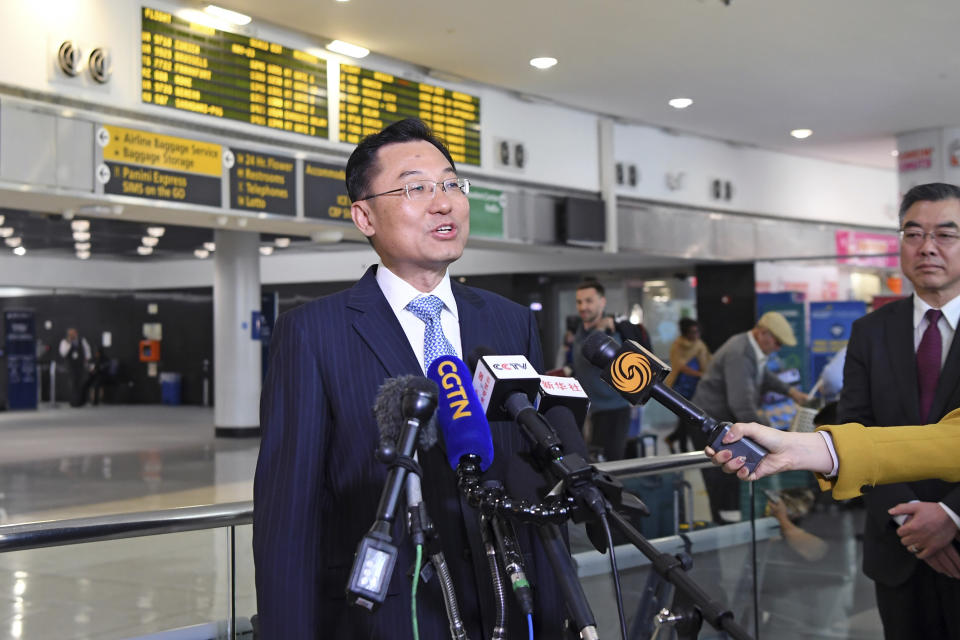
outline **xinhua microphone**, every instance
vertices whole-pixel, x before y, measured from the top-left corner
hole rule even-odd
[[[359,544],[347,588],[347,601],[351,604],[364,607],[371,611],[376,610],[385,599],[398,554],[397,548],[392,542],[390,530],[395,519],[400,496],[409,467],[413,467],[412,456],[415,450],[420,429],[432,416],[437,405],[438,392],[437,387],[432,381],[420,376],[410,376],[405,378],[400,396],[400,412],[404,423],[400,430],[394,455],[389,456],[392,463],[378,505],[375,522]],[[385,396],[396,392],[395,383],[388,382],[378,395],[378,404],[382,402],[381,393]],[[381,429],[381,448],[390,435],[389,430]]]
[[[730,450],[734,457],[744,456],[745,466],[752,473],[768,452],[765,448],[746,437],[727,445],[721,441],[732,425],[728,422],[720,422],[672,389],[662,383],[671,368],[635,341],[627,340],[621,345],[603,333],[595,332],[583,343],[582,353],[591,363],[601,369],[601,377],[625,399],[633,405],[644,404],[651,396],[680,418],[699,427],[703,432],[708,434],[708,442],[715,451]]]

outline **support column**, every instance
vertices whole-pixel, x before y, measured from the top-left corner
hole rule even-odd
[[[216,436],[247,437],[259,435],[259,400],[261,384],[261,342],[253,339],[253,312],[260,310],[260,276],[259,233],[215,230],[214,323],[214,416]]]
[[[608,253],[617,253],[619,244],[618,237],[618,222],[615,171],[616,161],[615,161],[613,121],[609,118],[603,117],[598,119],[599,161],[599,172],[600,194],[605,206],[605,219],[606,239],[603,250]]]

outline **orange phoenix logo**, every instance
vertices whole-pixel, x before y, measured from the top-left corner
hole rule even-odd
[[[653,376],[649,361],[641,354],[634,352],[625,352],[616,358],[610,367],[611,380],[614,386],[619,390],[625,393],[634,394],[645,388],[652,380]]]

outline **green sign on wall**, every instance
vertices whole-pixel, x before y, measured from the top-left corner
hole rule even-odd
[[[504,234],[503,225],[503,216],[506,203],[506,195],[501,191],[471,185],[469,194],[470,210],[470,235],[481,237],[503,238]]]

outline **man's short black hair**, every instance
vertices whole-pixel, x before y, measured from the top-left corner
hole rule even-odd
[[[960,200],[960,187],[952,184],[944,183],[930,183],[915,186],[908,191],[904,196],[901,203],[899,211],[899,223],[902,229],[905,213],[915,204],[919,202],[937,202],[950,199],[955,199]]]
[[[605,290],[602,284],[595,280],[585,280],[579,284],[576,288],[577,291],[589,288],[594,288],[601,297],[605,296]]]
[[[679,330],[682,336],[684,335],[692,329],[699,326],[698,322],[694,319],[690,318],[681,318],[679,321]]]
[[[363,139],[353,151],[346,165],[346,183],[348,194],[353,203],[369,196],[369,184],[377,167],[377,152],[386,145],[420,140],[428,142],[437,148],[444,156],[455,172],[456,168],[454,162],[443,142],[433,134],[427,126],[418,118],[407,118],[391,125],[376,134],[372,134]]]

